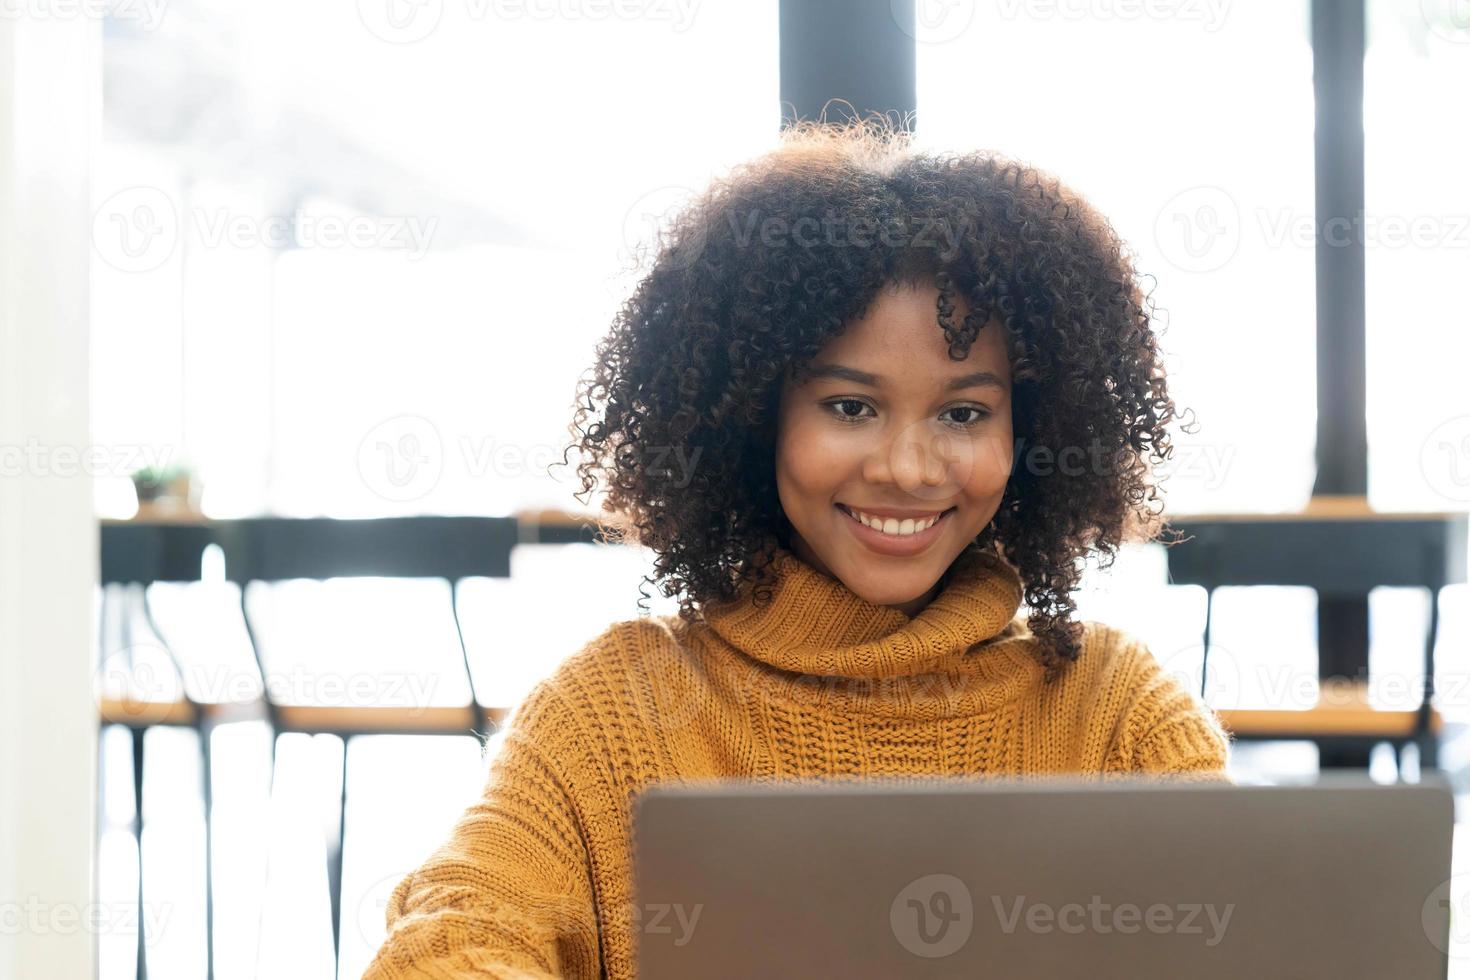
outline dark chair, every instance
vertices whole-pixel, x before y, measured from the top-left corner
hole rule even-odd
[[[1322,748],[1345,747],[1363,754],[1377,742],[1389,742],[1398,754],[1410,741],[1418,746],[1422,766],[1435,768],[1441,719],[1432,705],[1440,591],[1447,585],[1465,582],[1467,515],[1446,513],[1382,513],[1371,511],[1362,497],[1317,497],[1303,512],[1282,514],[1229,514],[1180,516],[1170,522],[1183,538],[1166,549],[1172,583],[1202,585],[1207,593],[1203,656],[1209,657],[1213,589],[1221,586],[1292,585],[1312,587],[1322,599],[1366,603],[1370,589],[1380,586],[1415,586],[1427,589],[1431,597],[1429,626],[1424,643],[1425,682],[1420,706],[1406,710],[1380,710],[1370,705],[1362,679],[1339,676],[1334,668],[1354,659],[1324,647],[1318,649],[1323,683],[1346,684],[1347,694],[1306,710],[1225,709],[1218,712],[1224,725],[1240,739],[1309,739]],[[1360,637],[1355,653],[1360,670],[1366,670],[1366,636]]]

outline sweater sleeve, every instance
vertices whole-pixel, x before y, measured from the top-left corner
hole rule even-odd
[[[568,725],[556,716],[544,682],[523,700],[492,763],[481,797],[462,814],[447,840],[392,890],[386,906],[387,935],[362,980],[546,980],[550,978],[596,978],[601,974],[600,947],[588,849],[570,791],[553,754],[541,748],[547,738]]]
[[[1105,763],[1106,774],[1138,773],[1189,780],[1234,782],[1226,773],[1230,739],[1212,710],[1163,668],[1145,644],[1135,641],[1127,646],[1131,657],[1124,712]]]

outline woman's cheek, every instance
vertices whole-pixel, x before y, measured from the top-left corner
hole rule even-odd
[[[974,496],[982,496],[1002,492],[1009,480],[1014,463],[1014,448],[1008,427],[1006,431],[997,431],[983,435],[975,441],[971,478],[966,482]]]
[[[785,476],[798,490],[809,491],[827,467],[828,449],[813,423],[805,418],[789,419],[781,432],[778,447],[779,466]]]

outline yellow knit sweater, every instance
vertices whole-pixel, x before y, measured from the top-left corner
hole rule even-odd
[[[792,778],[1036,776],[1066,773],[1148,773],[1224,780],[1229,741],[1211,711],[1163,670],[1145,646],[1122,631],[1087,621],[1083,653],[1061,676],[1045,684],[1021,607],[1022,583],[1011,565],[992,555],[966,555],[957,562],[939,595],[914,617],[867,601],[784,550],[770,604],[756,605],[748,595],[708,608],[699,622],[652,616],[617,623],[566,660],[516,707],[480,799],[463,814],[447,841],[393,889],[386,910],[388,935],[363,980],[633,978],[638,912],[632,888],[631,812],[634,795],[653,782],[734,778],[766,782]]]

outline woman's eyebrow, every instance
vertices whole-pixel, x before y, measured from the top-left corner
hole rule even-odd
[[[836,364],[824,364],[811,367],[809,377],[814,378],[832,378],[846,380],[872,387],[880,387],[885,382],[883,376]],[[956,390],[974,387],[991,387],[1001,391],[1006,391],[1006,384],[995,374],[987,370],[951,378],[946,385],[946,390]]]

